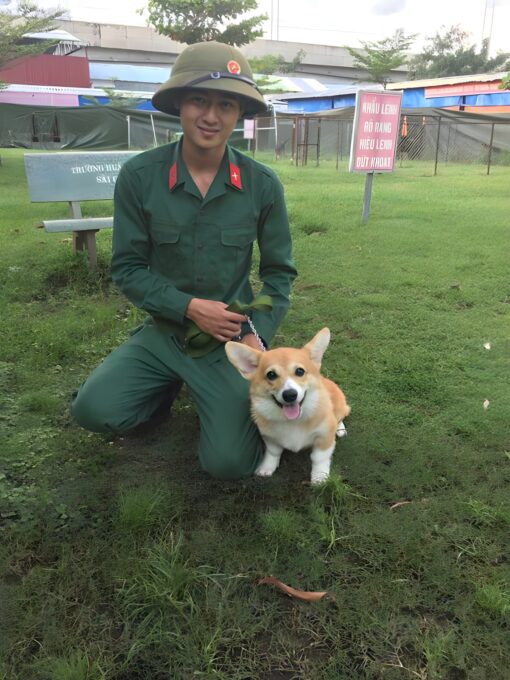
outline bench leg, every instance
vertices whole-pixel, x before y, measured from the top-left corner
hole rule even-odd
[[[90,268],[97,268],[97,260],[96,241],[95,237],[98,230],[85,230],[87,231],[73,232],[73,251],[75,254],[79,251],[87,250],[88,254],[89,264]]]

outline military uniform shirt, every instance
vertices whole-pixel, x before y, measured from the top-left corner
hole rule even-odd
[[[112,279],[133,304],[147,311],[156,322],[167,326],[170,333],[182,339],[188,324],[185,313],[190,300],[194,297],[230,303],[237,299],[247,304],[254,295],[249,281],[254,241],[258,242],[260,257],[259,275],[263,285],[260,294],[271,295],[274,309],[269,313],[254,311],[251,316],[258,333],[269,343],[288,308],[290,287],[296,273],[292,259],[289,226],[281,183],[272,170],[228,146],[218,171],[205,197],[201,195],[181,158],[180,143],[173,143],[136,155],[123,165],[115,187],[112,268]]]

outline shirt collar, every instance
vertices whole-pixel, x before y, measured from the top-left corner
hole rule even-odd
[[[237,164],[235,156],[233,151],[231,147],[227,145],[227,150],[229,166],[229,175],[226,183],[232,187],[239,191],[243,191],[243,185],[241,171]]]
[[[243,184],[241,172],[232,149],[227,145],[225,154],[223,158],[214,181],[215,184],[218,181],[229,186],[238,191],[243,191]],[[182,138],[177,145],[176,145],[169,169],[168,180],[168,187],[172,193],[179,185],[186,184],[191,180],[188,170],[182,160],[181,154]]]
[[[184,174],[185,167],[181,159],[182,136],[178,143],[173,148],[173,152],[170,160],[170,164],[168,176],[168,185],[171,192],[186,181]]]

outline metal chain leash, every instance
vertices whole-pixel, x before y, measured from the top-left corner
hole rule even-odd
[[[254,334],[257,341],[261,350],[262,351],[266,351],[266,348],[253,323],[250,317],[246,316],[247,323],[248,323],[253,334]]]

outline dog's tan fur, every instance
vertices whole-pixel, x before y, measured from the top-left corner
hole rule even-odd
[[[319,374],[322,357],[329,343],[330,335],[328,328],[324,328],[308,343],[301,349],[279,348],[265,352],[258,351],[239,343],[227,342],[225,348],[229,360],[250,383],[250,392],[252,416],[266,444],[266,454],[256,473],[263,476],[270,476],[277,469],[283,449],[295,451],[311,447],[312,473],[312,484],[322,481],[328,476],[331,458],[335,445],[335,437],[346,433],[342,421],[351,412],[342,391],[335,383]],[[296,390],[300,401],[299,414],[290,419],[284,415],[284,410],[288,405],[281,397],[286,388]],[[274,373],[276,378],[269,380]]]

